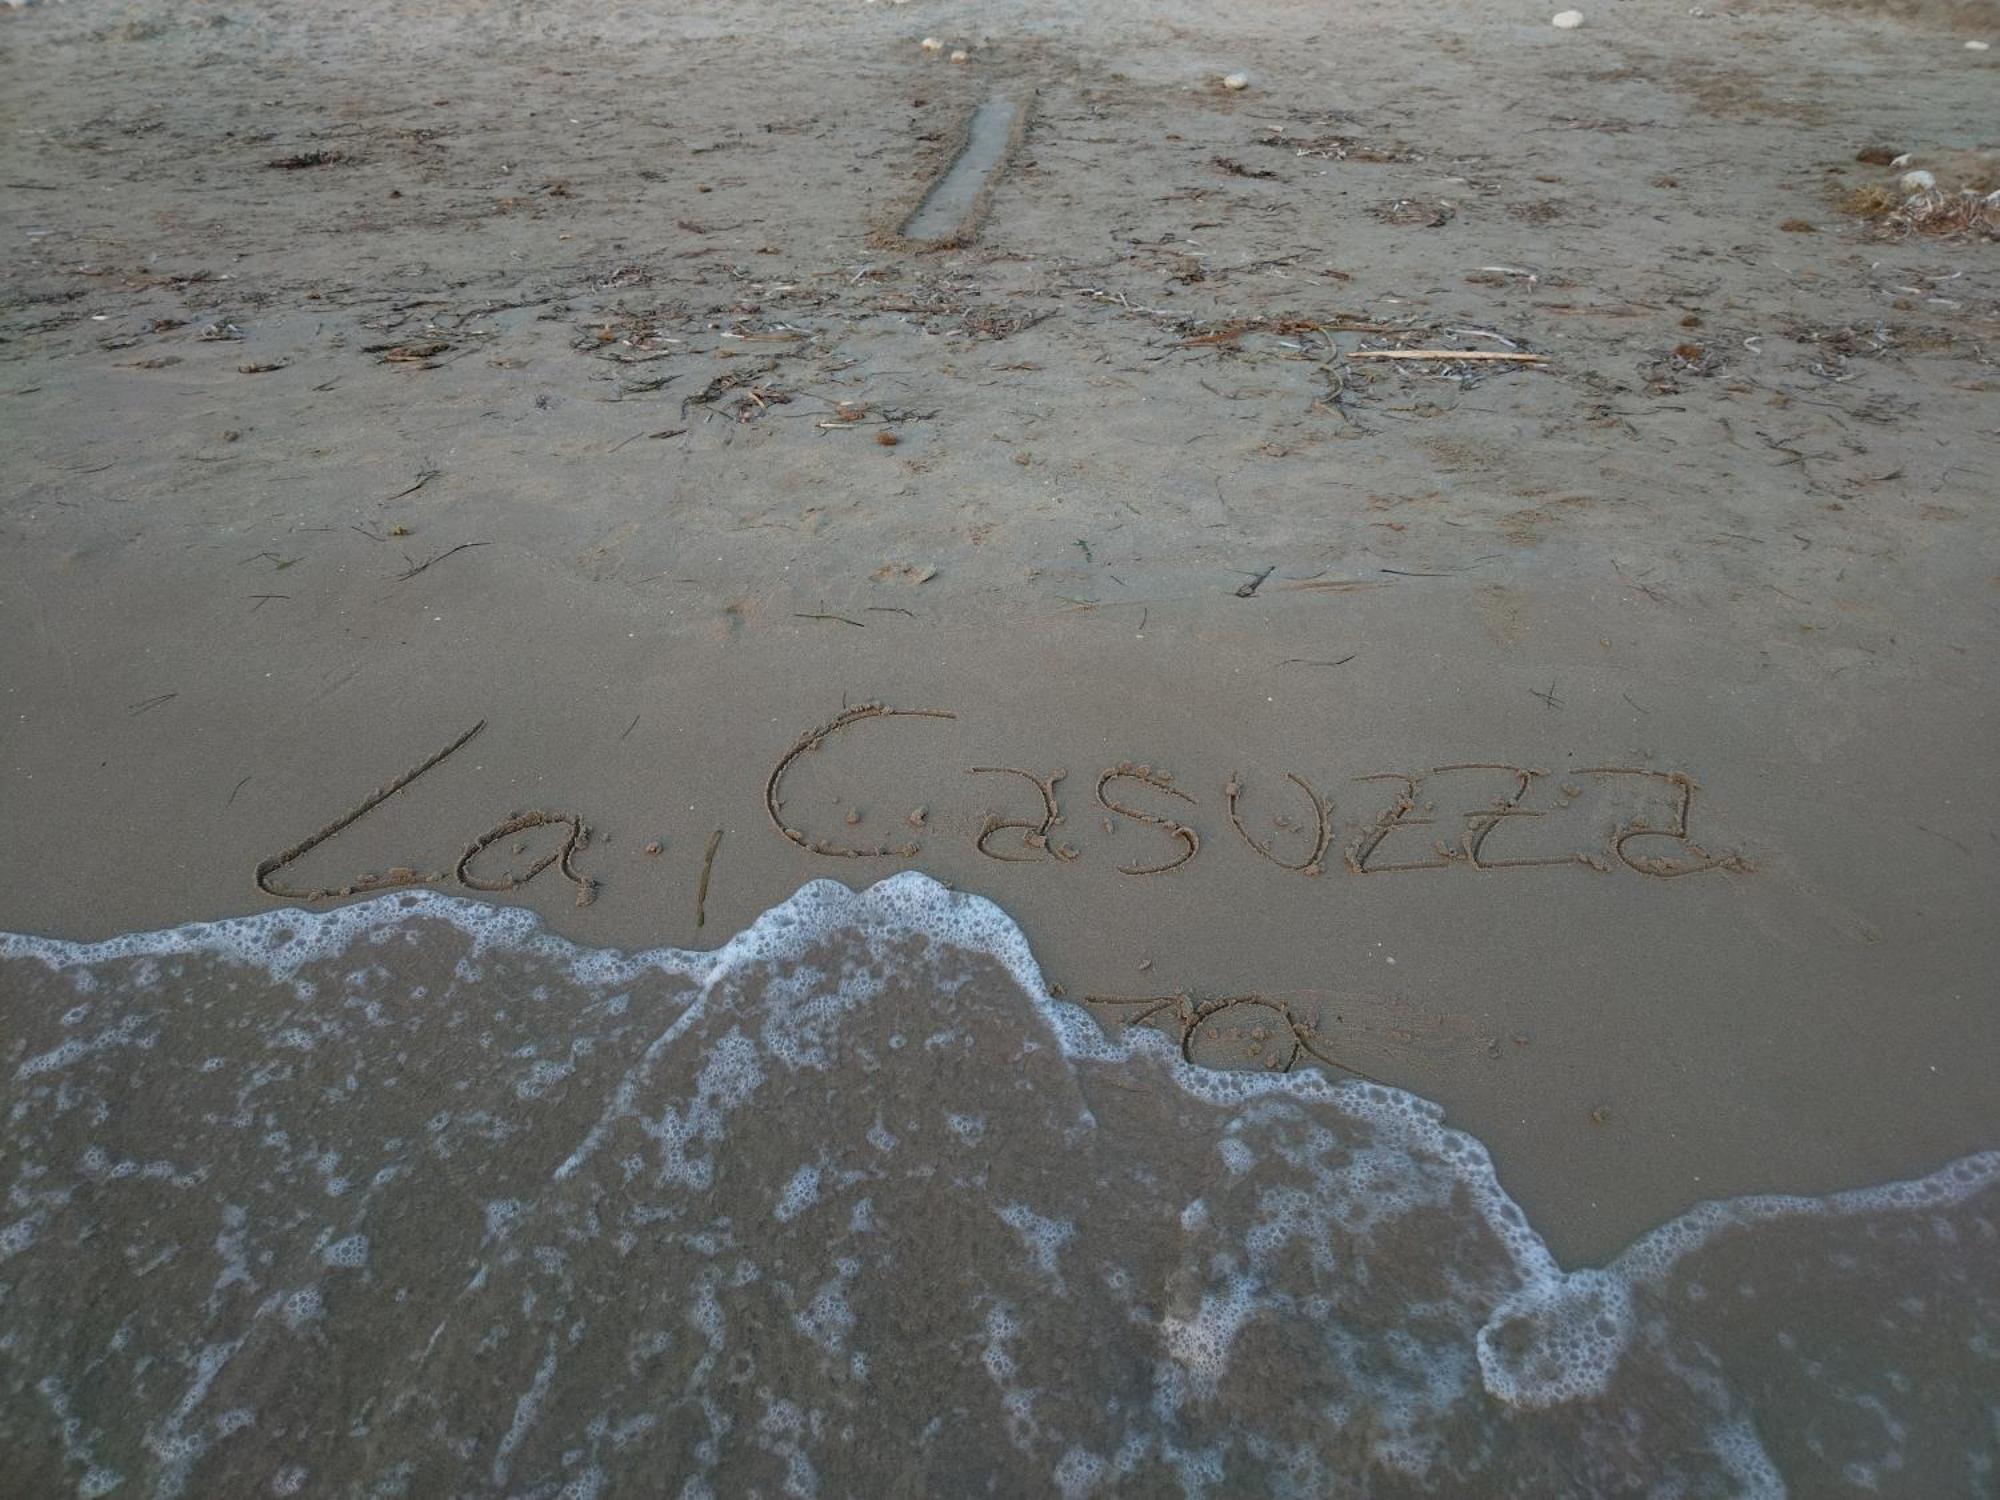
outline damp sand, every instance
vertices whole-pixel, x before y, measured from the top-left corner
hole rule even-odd
[[[289,911],[90,944],[0,938],[0,985],[9,994],[0,1230],[0,1441],[17,1494],[611,1494],[673,1482],[677,1494],[1601,1494],[1979,1494],[1995,1481],[1991,1404],[2000,1334],[2000,1154],[1963,1158],[1920,1180],[1824,1198],[1753,1198],[1700,1205],[1596,1268],[1560,1266],[1474,1140],[1417,1095],[1323,1072],[1203,1069],[1148,1029],[1112,1030],[1048,993],[1023,934],[991,903],[903,874],[860,893],[815,881],[714,953],[590,951],[549,935],[529,913],[400,893],[323,915]]]
[[[915,241],[948,241],[966,230],[981,196],[990,190],[991,182],[1015,139],[1020,108],[1010,98],[996,97],[982,101],[971,115],[963,148],[903,228],[904,235]]]

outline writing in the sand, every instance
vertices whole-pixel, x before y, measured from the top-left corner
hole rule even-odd
[[[1609,872],[1615,865],[1657,879],[1746,866],[1740,856],[1711,854],[1690,832],[1698,785],[1683,772],[1594,764],[1553,775],[1540,769],[1497,761],[1459,763],[1351,776],[1359,816],[1338,826],[1329,789],[1289,770],[1274,784],[1289,810],[1267,813],[1268,831],[1255,832],[1251,779],[1232,771],[1213,798],[1243,847],[1273,867],[1310,878],[1325,874],[1338,839],[1340,864],[1356,876],[1462,868],[1486,871],[1565,866]],[[1194,822],[1205,800],[1162,767],[1125,760],[1097,774],[1089,809],[1103,835],[1118,833],[1121,819],[1156,830],[1152,852],[1115,866],[1123,876],[1158,876],[1184,868],[1204,853],[1204,839]],[[816,834],[794,824],[785,812],[785,779],[800,759],[870,720],[956,718],[948,711],[864,703],[805,733],[782,755],[765,782],[765,806],[771,825],[785,838],[813,855],[843,859],[916,857],[929,820],[926,808],[910,810],[894,838],[863,843],[854,838],[862,815],[850,810],[840,834]],[[972,766],[967,774],[1000,779],[1018,805],[986,812],[971,840],[978,853],[1003,863],[1078,862],[1085,857],[1059,790],[1069,773],[1010,766]]]
[[[1234,771],[1207,784],[1183,782],[1159,764],[1122,761],[1097,772],[1086,801],[1065,791],[1066,770],[971,764],[963,772],[991,792],[992,803],[965,824],[965,836],[978,856],[1001,863],[1078,865],[1099,857],[1124,878],[1170,877],[1206,855],[1211,835],[1226,821],[1237,847],[1276,871],[1314,879],[1337,867],[1359,877],[1461,869],[1490,872],[1556,867],[1631,872],[1657,880],[1748,867],[1739,855],[1711,853],[1693,833],[1698,785],[1682,772],[1608,763],[1569,768],[1559,774],[1496,759],[1314,779],[1293,769],[1255,778]],[[515,891],[549,869],[574,886],[579,906],[593,899],[599,882],[576,863],[590,845],[591,829],[575,811],[514,812],[472,840],[450,870],[399,866],[340,884],[307,888],[280,879],[287,868],[442,763],[481,730],[483,722],[320,829],[257,866],[257,885],[274,898],[313,901],[414,885],[458,884],[478,892]],[[864,736],[886,721],[955,721],[951,710],[897,708],[875,703],[854,706],[806,732],[778,757],[763,785],[764,810],[774,831],[808,855],[839,860],[915,859],[939,833],[928,806],[892,809],[892,836],[872,836],[869,809],[819,796],[810,814],[787,806],[788,783],[815,752]],[[482,871],[500,853],[527,854],[526,835],[550,828],[557,841],[520,870]],[[723,831],[717,829],[703,854],[698,919]]]

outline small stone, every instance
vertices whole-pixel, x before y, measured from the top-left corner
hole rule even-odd
[[[1900,186],[1905,193],[1913,193],[1930,190],[1936,186],[1935,175],[1926,170],[1918,169],[1904,173],[1900,179]]]
[[[944,43],[936,37],[926,37],[921,41],[920,46],[925,52],[934,53],[941,52],[944,48]]]
[[[968,51],[963,49],[957,49],[950,54],[949,61],[954,64],[965,64],[969,62],[970,55]]]
[[[1556,28],[1565,30],[1578,28],[1583,24],[1584,18],[1580,11],[1572,10],[1567,10],[1555,14],[1551,19],[1551,24]]]
[[[1964,50],[1983,52],[1989,50],[1990,44],[1983,40],[1969,40],[1964,43]]]
[[[1222,86],[1229,91],[1238,92],[1245,90],[1249,87],[1250,80],[1247,74],[1240,72],[1235,72],[1225,76],[1222,80]]]

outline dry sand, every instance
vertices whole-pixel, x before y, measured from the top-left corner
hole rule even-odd
[[[1861,149],[1989,146],[1996,62],[1962,47],[1984,8],[1598,2],[1566,33],[1536,4],[1114,5],[80,3],[0,15],[7,235],[0,545],[2,928],[90,937],[267,907],[252,871],[482,720],[480,735],[280,876],[317,889],[396,868],[449,873],[475,837],[531,808],[588,822],[589,906],[553,866],[513,895],[587,943],[710,945],[817,875],[859,883],[911,866],[1001,902],[1070,997],[1262,994],[1316,1020],[1329,1053],[1435,1100],[1494,1151],[1503,1180],[1564,1260],[1600,1258],[1695,1200],[1754,1190],[1822,1191],[1921,1172],[1996,1140],[1994,659],[1996,246],[1973,239],[1885,235],[1838,212]],[[1029,101],[1020,142],[956,249],[915,247],[895,234],[985,98]],[[795,846],[766,817],[766,779],[801,731],[871,700],[957,716],[856,723],[787,773],[784,818],[810,843],[920,844],[916,857],[829,858]],[[1162,875],[1185,841],[1099,804],[1099,777],[1127,762],[1166,772],[1193,803],[1127,778],[1104,796],[1190,828],[1200,852]],[[1039,823],[1037,788],[972,766],[1066,773],[1047,851],[1005,828],[974,848],[988,817]],[[1533,351],[1535,367],[1356,360],[1395,347]],[[489,849],[475,875],[551,851],[547,827]],[[1361,854],[1406,792],[1427,824]],[[694,920],[704,849],[720,828],[702,928]]]

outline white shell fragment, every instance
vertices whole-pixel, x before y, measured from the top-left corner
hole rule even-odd
[[[1222,80],[1223,87],[1231,91],[1241,91],[1247,89],[1250,81],[1248,75],[1240,72],[1227,74]]]
[[[921,41],[920,46],[925,52],[936,53],[943,50],[944,44],[941,40],[933,36],[927,36]]]
[[[1977,51],[1989,51],[1990,44],[1983,40],[1967,40],[1964,44],[1964,50]]]
[[[1935,188],[1936,180],[1933,174],[1926,170],[1918,169],[1904,173],[1900,180],[1900,187],[1907,193],[1913,193]]]
[[[964,64],[969,62],[970,53],[964,49],[957,49],[950,54],[949,61],[955,64]]]
[[[1555,14],[1551,19],[1551,24],[1558,29],[1574,29],[1580,27],[1583,23],[1584,18],[1581,12],[1576,10],[1567,10]]]

